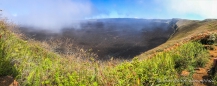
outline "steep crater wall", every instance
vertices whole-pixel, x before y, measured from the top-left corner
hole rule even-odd
[[[28,29],[28,27],[22,27],[20,28],[23,33],[27,36],[34,39],[42,41],[44,41],[51,38],[58,39],[68,38],[72,40],[73,44],[81,48],[88,49],[92,49],[93,52],[97,54],[99,59],[108,59],[112,57],[117,58],[123,58],[127,59],[132,58],[148,50],[158,46],[163,43],[167,41],[170,37],[170,35],[174,33],[177,27],[176,23],[179,19],[169,19],[165,20],[155,19],[142,19],[120,18],[122,19],[116,18],[118,19],[104,19],[90,20],[82,21],[79,26],[79,27],[76,28],[72,26],[72,27],[63,28],[59,33],[49,33],[49,31],[36,30]]]

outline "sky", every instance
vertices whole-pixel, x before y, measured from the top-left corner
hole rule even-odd
[[[0,9],[3,10],[1,14],[8,19],[16,23],[41,27],[52,28],[60,28],[71,24],[79,20],[90,19],[113,18],[133,18],[156,19],[165,19],[178,18],[196,20],[201,20],[209,18],[217,18],[217,0],[0,0]]]

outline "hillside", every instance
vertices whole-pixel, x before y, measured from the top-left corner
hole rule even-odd
[[[208,32],[215,32],[217,28],[217,20],[208,19],[206,20],[200,21],[181,19],[176,23],[178,27],[177,27],[175,31],[167,41],[167,42],[164,43],[138,56],[142,58],[145,56],[145,57],[150,54],[155,52],[162,51],[163,51],[169,47],[171,47],[175,45],[180,45],[188,41],[191,41],[193,37],[198,37],[196,36],[200,37],[203,33],[208,34]],[[201,38],[202,40],[202,37]]]
[[[47,30],[27,29],[29,28],[24,26],[19,29],[26,35],[26,36],[39,41],[46,41],[52,38],[53,39],[62,39],[62,41],[66,41],[65,38],[69,39],[72,44],[77,47],[82,48],[86,50],[92,50],[92,52],[98,55],[98,59],[105,60],[107,60],[111,58],[131,59],[136,56],[163,43],[167,41],[167,40],[174,31],[175,29],[175,23],[179,20],[175,19],[145,19],[123,18],[109,18],[111,19],[106,19],[84,20],[76,27],[72,26],[70,27],[66,27],[60,30],[60,32],[55,33],[51,33],[52,31]]]
[[[53,40],[57,40],[61,39],[61,41],[65,41],[69,40],[71,44],[74,44],[71,48],[75,47],[82,48],[89,51],[90,50],[97,55],[98,59],[105,60],[109,60],[111,57],[116,58],[127,59],[131,59],[143,53],[144,52],[148,54],[155,51],[161,51],[165,48],[174,44],[179,41],[184,40],[189,36],[203,32],[207,30],[212,30],[209,28],[215,27],[215,20],[208,19],[203,21],[192,20],[182,19],[144,19],[122,18],[112,18],[110,19],[104,19],[86,20],[81,22],[79,27],[68,27],[64,28],[59,32],[57,33],[47,30],[27,29],[32,27],[23,27],[19,28],[25,35],[31,39],[34,39],[42,42],[47,41],[52,38]],[[59,49],[54,51],[65,52],[63,48],[60,47]]]
[[[91,53],[85,51],[81,49],[82,53],[78,54],[71,54],[69,55],[56,53],[48,48],[44,47],[43,42],[32,40],[25,40],[16,33],[13,32],[13,27],[5,21],[1,19],[0,26],[0,64],[0,76],[2,77],[9,76],[15,78],[15,85],[19,85],[23,86],[28,85],[32,86],[33,85],[39,86],[40,85],[53,85],[62,86],[87,85],[96,86],[101,85],[105,86],[118,85],[122,86],[129,85],[133,86],[152,85],[194,85],[190,82],[172,81],[175,80],[184,80],[188,79],[192,80],[195,68],[205,67],[210,58],[208,51],[198,40],[208,37],[216,32],[217,22],[216,20],[192,21],[185,23],[188,20],[177,21],[176,23],[178,26],[171,36],[168,36],[169,40],[155,48],[135,57],[130,61],[123,60],[119,61],[116,59],[112,59],[105,61],[96,60]],[[190,74],[186,76],[181,75],[183,71],[187,71]],[[80,57],[87,57],[85,58],[78,58]],[[0,82],[4,84],[3,80]]]

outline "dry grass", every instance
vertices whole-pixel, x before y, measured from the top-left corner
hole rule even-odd
[[[196,37],[196,38],[200,37],[198,38],[204,38],[200,36],[203,36],[213,34],[215,34],[217,32],[217,28],[215,27],[210,27],[213,26],[217,26],[217,20],[205,20],[203,21],[192,21],[188,22],[185,24],[178,22],[179,23],[180,23],[179,27],[177,28],[177,32],[173,35],[172,36],[169,40],[166,40],[168,41],[154,48],[149,50],[150,51],[145,52],[138,56],[136,56],[140,58],[138,59],[145,59],[147,57],[152,57],[154,53],[158,52],[159,51],[163,51],[169,48],[172,48],[175,44],[179,43],[177,44],[181,45],[191,40]]]

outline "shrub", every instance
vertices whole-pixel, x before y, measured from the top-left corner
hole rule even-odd
[[[204,49],[202,44],[201,44],[197,42],[190,42],[188,43],[187,43],[181,46],[176,50],[178,51],[173,52],[176,54],[174,54],[176,66],[175,66],[178,70],[182,70],[185,69],[190,66],[199,67],[200,67],[204,66],[207,61],[208,61],[208,56],[209,58],[207,50]]]
[[[212,34],[200,40],[201,43],[204,44],[212,45],[215,44],[216,40],[216,34]]]
[[[196,67],[204,67],[209,60],[207,57],[209,57],[207,53],[201,52],[203,53],[199,54],[199,55],[195,60],[195,64],[194,62],[195,66]]]

